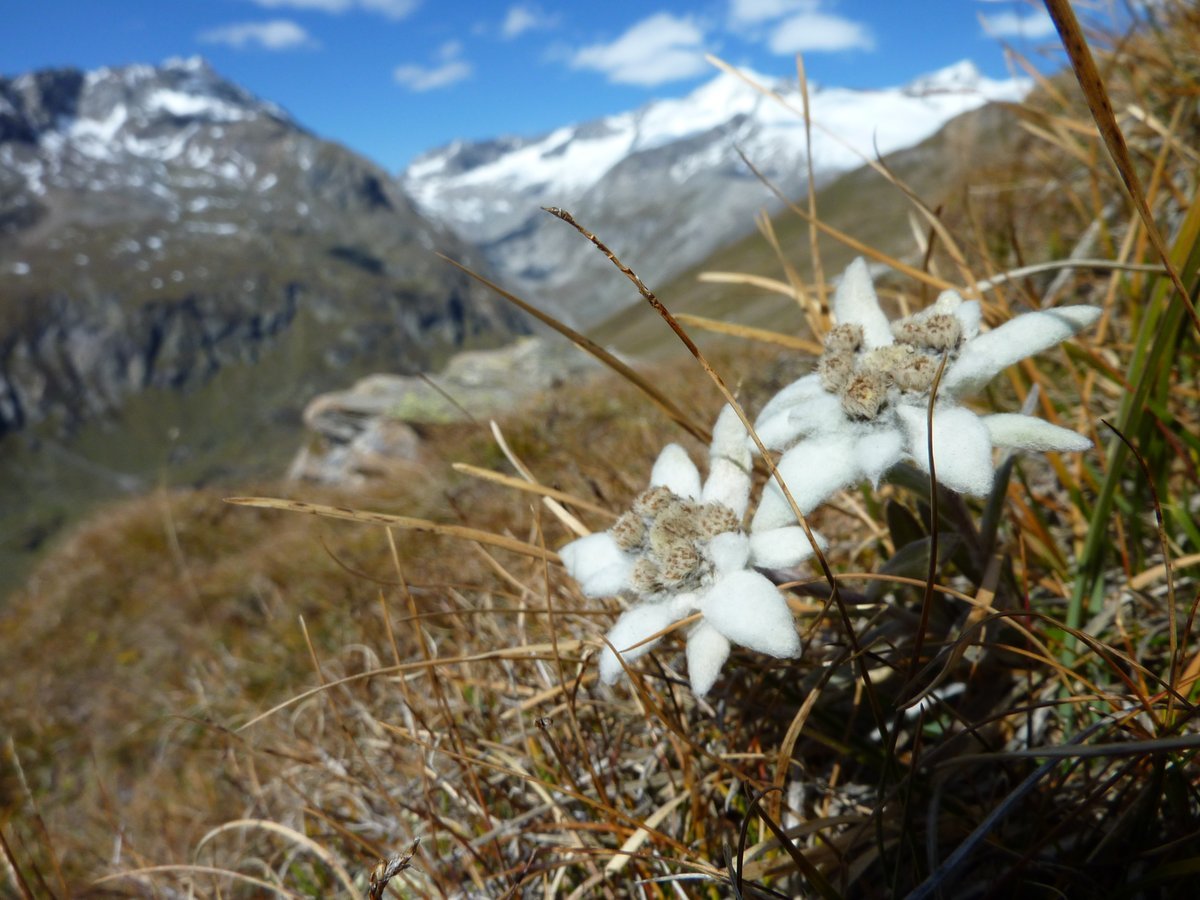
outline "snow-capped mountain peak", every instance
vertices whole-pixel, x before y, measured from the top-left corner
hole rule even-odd
[[[541,213],[540,206],[557,205],[577,211],[596,227],[614,223],[608,237],[631,263],[642,253],[654,271],[671,276],[704,257],[716,247],[750,230],[755,211],[778,203],[741,162],[739,150],[782,190],[796,194],[804,187],[806,142],[797,83],[748,72],[745,78],[724,71],[683,97],[653,101],[636,110],[559,128],[545,135],[474,143],[459,141],[421,156],[401,175],[406,189],[421,211],[487,251],[491,261],[515,286],[564,314],[585,322],[612,310],[618,302],[610,293],[621,287],[592,276],[584,247],[558,243],[561,229]],[[993,100],[1017,100],[1029,87],[1025,82],[989,80],[965,60],[897,87],[868,90],[809,85],[813,168],[821,181],[860,164],[866,159],[919,143],[955,116]]]
[[[170,59],[160,66],[135,65],[103,68],[86,73],[64,68],[34,72],[10,79],[0,78],[0,166],[20,175],[33,193],[42,195],[52,186],[88,191],[109,191],[169,182],[163,167],[183,162],[196,171],[195,184],[214,184],[217,179],[247,185],[254,177],[254,166],[221,141],[223,129],[263,121],[285,130],[301,131],[283,110],[219,76],[202,58]]]

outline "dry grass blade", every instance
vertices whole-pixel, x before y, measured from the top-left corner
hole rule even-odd
[[[788,209],[821,231],[862,255],[883,264],[900,273],[938,290],[958,290],[958,287],[950,282],[908,264],[886,253],[819,219],[815,219],[805,210],[795,204],[743,154],[739,152],[740,157],[761,182],[769,188]]]
[[[1175,288],[1178,301],[1184,304],[1191,318],[1196,334],[1200,336],[1200,318],[1188,290],[1183,283],[1155,221],[1121,129],[1116,119],[1108,92],[1069,0],[1045,0],[1045,4],[1059,34],[1094,120],[1154,248],[1161,259]]]
[[[726,322],[687,313],[678,313],[674,316],[679,323],[707,331],[741,338],[800,351],[816,356],[820,355],[823,349],[818,342],[766,329]]]
[[[14,890],[19,893],[23,900],[32,900],[34,895],[29,885],[18,867],[15,855],[8,841],[3,832],[4,827],[0,826],[0,849],[3,853],[6,872]]]
[[[141,878],[148,875],[175,873],[189,875],[195,874],[210,875],[216,878],[223,878],[249,885],[265,891],[269,895],[301,899],[306,895],[288,890],[276,882],[271,882],[232,870],[217,867],[189,864],[172,864],[143,867],[129,870],[96,879],[92,884],[99,885],[121,880]]]
[[[386,675],[414,672],[467,663],[491,660],[527,660],[533,658],[549,658],[555,647],[551,643],[543,643],[463,655],[438,657],[433,659],[381,667],[332,680],[294,696],[257,715],[235,730],[239,732],[247,730],[279,712],[332,689]],[[557,641],[559,651],[570,651],[580,649],[586,642],[579,640]]]
[[[612,511],[570,493],[527,480],[523,477],[519,478],[465,463],[452,463],[452,469],[470,476],[502,485],[508,488],[549,498],[580,509],[584,509],[595,514],[609,518],[616,517]]]
[[[560,561],[558,555],[541,547],[481,529],[439,523],[424,519],[365,511],[285,499],[258,497],[226,497],[226,503],[256,508],[276,509],[327,518],[379,525],[447,536],[494,546],[524,555],[554,562]]]
[[[411,861],[420,843],[420,838],[416,838],[406,852],[394,855],[385,860],[381,860],[371,872],[368,891],[369,900],[382,900],[383,895],[390,881],[412,865]]]
[[[502,288],[498,285],[448,257],[438,253],[441,258],[566,337],[640,389],[674,421],[700,441],[707,442],[711,437],[708,431],[695,423],[669,398],[638,372],[589,338]]]
[[[1033,747],[1020,750],[981,754],[967,754],[945,761],[943,767],[982,762],[995,762],[1008,759],[1062,759],[1085,758],[1113,758],[1133,756],[1144,756],[1200,749],[1200,733],[1136,741],[1112,742],[1079,746],[1074,744]]]
[[[1156,528],[1161,552],[1166,564],[1165,575],[1167,590],[1169,659],[1167,682],[1170,689],[1168,695],[1167,720],[1172,719],[1175,690],[1183,661],[1180,652],[1180,640],[1174,578],[1171,566],[1170,546],[1165,529],[1161,502],[1154,484],[1153,475],[1144,456],[1122,432],[1106,420],[1101,420],[1121,441],[1135,458],[1144,477],[1150,494],[1155,516]]]
[[[777,279],[748,273],[713,271],[704,271],[697,276],[697,280],[703,283],[734,284],[744,285],[757,288],[793,299],[797,299],[794,288],[790,285]]]
[[[525,481],[533,485],[539,485],[532,472],[512,450],[496,422],[492,420],[489,424],[493,436],[504,455]],[[549,496],[544,496],[543,503],[567,528],[580,537],[588,535],[590,531],[573,515],[566,510],[557,500]]]
[[[652,835],[652,830],[656,830],[677,807],[690,799],[690,795],[685,792],[678,795],[665,803],[644,819],[644,825],[640,827],[623,843],[618,851],[605,866],[605,874],[611,876],[619,873],[625,869],[632,858]]]
[[[1023,266],[1001,273],[987,279],[981,279],[976,282],[977,289],[982,293],[993,289],[1004,283],[1045,272],[1076,268],[1166,274],[1166,269],[1160,265],[1129,263],[1111,260],[1086,258],[1072,258]]]
[[[1128,586],[1130,590],[1137,591],[1144,590],[1158,581],[1165,579],[1169,574],[1168,564],[1162,563],[1149,568],[1130,579]],[[1177,571],[1200,564],[1200,553],[1194,553],[1170,561],[1169,566],[1171,571]]]
[[[819,241],[819,233],[814,224],[818,219],[816,199],[817,192],[812,150],[812,126],[809,89],[807,77],[802,55],[797,54],[796,63],[798,83],[802,100],[802,109],[805,126],[805,162],[807,171],[806,190],[810,222],[808,231],[809,241],[809,250],[818,299],[819,308],[827,323],[828,317],[829,305]]]
[[[339,861],[328,849],[302,833],[274,821],[261,819],[242,819],[229,822],[210,830],[197,844],[197,851],[215,838],[230,831],[257,830],[278,835],[316,856],[335,875],[352,897],[358,892],[353,879]]]

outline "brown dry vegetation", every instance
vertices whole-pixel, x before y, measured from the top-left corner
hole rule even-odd
[[[6,652],[0,694],[10,735],[0,791],[10,890],[31,895],[414,896],[1075,896],[1190,897],[1200,860],[1197,602],[1198,330],[1167,277],[1122,266],[1161,264],[1072,80],[1060,78],[1015,112],[1025,130],[1010,166],[989,165],[940,217],[916,213],[927,244],[891,263],[918,271],[885,281],[890,298],[917,307],[942,278],[971,293],[980,278],[1073,254],[1117,263],[1027,273],[981,293],[990,324],[1045,303],[1093,302],[1107,311],[1098,328],[1005,374],[982,403],[1011,411],[1038,385],[1040,415],[1091,435],[1101,449],[1077,458],[1019,459],[992,505],[974,506],[902,472],[879,491],[848,492],[819,517],[838,589],[815,577],[789,593],[806,648],[800,660],[779,661],[736,650],[710,697],[697,701],[686,688],[675,638],[634,666],[632,679],[609,691],[596,682],[595,652],[620,605],[583,599],[551,554],[573,535],[536,495],[452,472],[451,461],[513,471],[483,426],[431,430],[424,465],[359,497],[298,490],[300,500],[468,525],[528,545],[525,553],[408,530],[225,505],[215,493],[161,494],[109,512],[78,532],[46,561],[0,622]],[[1141,188],[1179,275],[1193,297],[1200,265],[1198,189],[1200,14],[1184,3],[1157,5],[1167,22],[1118,41],[1091,34]],[[604,528],[644,484],[653,457],[667,439],[701,450],[630,384],[612,379],[560,389],[502,427],[509,444],[542,484],[578,497],[572,509],[590,529]],[[721,344],[711,360],[749,411],[806,365],[794,352]],[[664,364],[649,377],[702,429],[711,422],[721,395],[691,358]],[[369,881],[378,860],[407,852],[420,837],[412,859],[387,886]],[[805,256],[810,236],[782,217],[777,230],[787,258]],[[808,282],[795,298],[820,328],[819,292]],[[926,586],[932,521],[940,550],[935,578]],[[1138,452],[1130,455],[1102,422],[1112,423]]]

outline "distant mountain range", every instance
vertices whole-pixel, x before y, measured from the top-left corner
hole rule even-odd
[[[459,141],[419,157],[401,176],[405,188],[423,214],[478,247],[507,283],[538,304],[582,325],[595,323],[637,299],[627,281],[571,229],[539,209],[544,206],[564,207],[605,241],[648,282],[661,284],[752,229],[757,209],[777,210],[781,203],[741,159],[740,150],[784,195],[799,196],[807,181],[805,128],[798,85],[749,73],[749,78],[778,96],[771,97],[732,74],[722,73],[684,98],[652,102],[634,111],[561,128],[535,138],[509,137],[480,142]],[[812,164],[818,186],[877,153],[886,154],[926,139],[953,117],[994,100],[1017,100],[1028,90],[1027,82],[988,80],[970,62],[961,62],[902,86],[868,91],[810,85]]]
[[[0,434],[50,417],[65,425],[120,408],[124,398],[146,389],[195,386],[229,363],[256,361],[264,386],[280,376],[267,358],[281,345],[306,358],[307,372],[289,366],[295,392],[324,390],[377,367],[415,369],[435,363],[466,342],[497,342],[524,327],[508,308],[432,255],[433,247],[472,262],[472,253],[457,238],[423,219],[388,173],[346,149],[312,135],[280,109],[220,77],[200,59],[92,71],[54,70],[0,79]]]

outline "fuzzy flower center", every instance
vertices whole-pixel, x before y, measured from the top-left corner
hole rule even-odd
[[[609,531],[620,549],[639,556],[631,577],[632,588],[645,594],[694,590],[712,580],[713,564],[705,552],[707,542],[718,535],[739,529],[740,521],[732,510],[718,502],[703,504],[677,496],[664,486],[650,488],[635,499],[630,510],[621,516]]]
[[[823,389],[839,396],[844,413],[854,420],[874,420],[887,408],[892,389],[916,396],[928,392],[937,372],[940,354],[947,353],[952,360],[963,343],[961,324],[955,316],[946,314],[907,317],[891,324],[896,343],[871,350],[863,347],[863,329],[854,323],[835,326],[825,338],[823,353],[818,362],[818,372]]]

